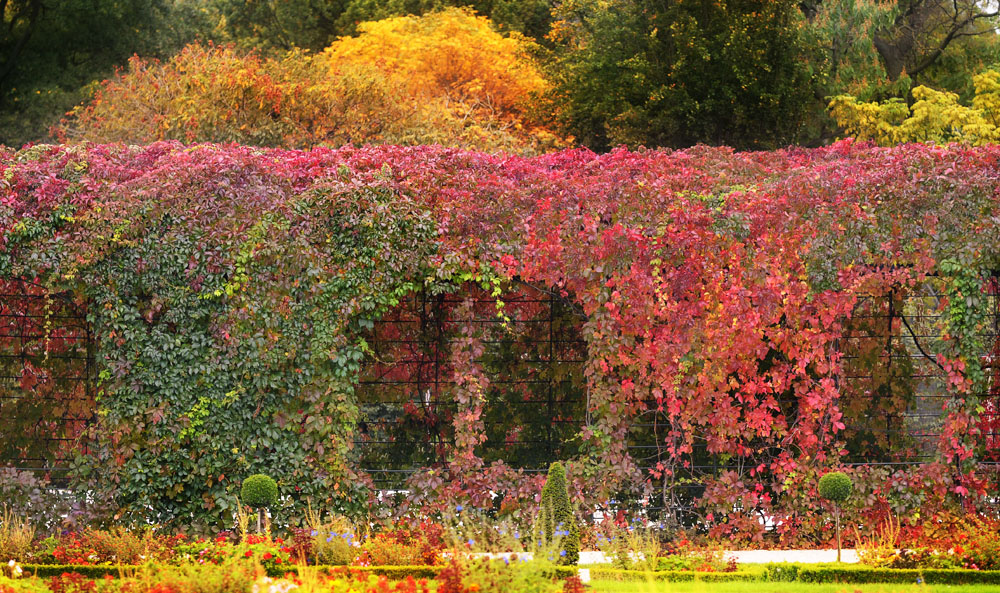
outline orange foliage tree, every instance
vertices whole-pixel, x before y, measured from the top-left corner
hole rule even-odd
[[[102,83],[91,102],[74,109],[52,132],[59,141],[124,142],[138,144],[171,139],[187,142],[234,142],[253,145],[294,147],[377,143],[400,144],[436,144],[491,151],[534,152],[559,144],[529,112],[530,100],[548,87],[528,56],[529,41],[519,36],[505,37],[491,30],[488,20],[457,9],[418,18],[395,19],[363,24],[362,37],[338,41],[322,55],[313,56],[296,50],[274,59],[228,47],[190,45],[166,63],[133,57],[126,71]],[[428,63],[417,68],[425,55]]]

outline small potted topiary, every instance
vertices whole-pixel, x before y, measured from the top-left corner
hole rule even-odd
[[[848,498],[852,492],[853,488],[853,484],[851,478],[842,472],[829,472],[821,477],[819,481],[818,488],[821,498],[831,502],[834,508],[837,543],[837,562],[841,562],[841,541],[840,522],[839,518],[840,512],[840,504]]]
[[[271,507],[278,498],[278,487],[274,479],[264,474],[255,474],[248,477],[243,481],[241,491],[241,498],[244,503],[257,511],[257,523],[258,533],[262,533],[261,522],[261,510]]]

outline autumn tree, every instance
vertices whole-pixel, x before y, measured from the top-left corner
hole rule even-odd
[[[807,22],[805,34],[812,51],[810,62],[815,74],[816,107],[825,107],[832,97],[848,95],[863,103],[898,99],[910,104],[916,102],[915,88],[925,86],[956,94],[964,102],[971,101],[975,91],[974,76],[1000,59],[1000,46],[996,32],[996,13],[989,5],[972,2],[941,2],[937,0],[889,0],[883,1],[822,0],[801,3]],[[825,129],[813,132],[813,136],[828,139],[840,132],[827,117],[818,114],[814,124]]]
[[[384,142],[406,144],[445,142],[460,131],[458,125],[436,105],[420,104],[410,99],[398,79],[384,77],[370,67],[344,68],[333,78],[311,57],[295,51],[278,60],[228,47],[190,46],[166,63],[132,58],[128,71],[104,83],[92,102],[75,110],[56,131],[57,138],[66,141],[112,141],[141,144],[171,138],[188,142],[234,142],[264,146],[307,146],[323,143],[335,145]]]
[[[514,33],[505,36],[494,30],[489,20],[466,10],[448,9],[420,17],[397,17],[359,25],[360,36],[340,39],[325,51],[332,76],[337,77],[342,68],[373,64],[387,76],[405,80],[410,95],[421,100],[443,100],[455,117],[475,120],[486,130],[503,129],[519,135],[525,132],[544,142],[549,141],[545,129],[525,130],[538,127],[543,120],[533,105],[550,87],[530,55],[534,45],[524,36]]]
[[[601,149],[617,144],[663,146],[684,146],[696,143],[726,144],[738,147],[772,147],[793,141],[811,96],[809,74],[804,65],[798,5],[790,1],[730,0],[719,2],[688,0],[667,3],[660,0],[567,0],[559,4],[551,36],[562,48],[556,71],[565,127],[589,146]]]
[[[992,3],[984,3],[973,0],[903,0],[897,3],[897,14],[891,25],[878,29],[873,37],[872,42],[883,62],[889,80],[895,80],[905,73],[912,77],[917,77],[934,65],[951,46],[960,39],[985,35],[995,35],[995,18],[1000,13]]]
[[[533,113],[530,102],[547,84],[528,54],[529,42],[519,35],[503,36],[493,30],[487,20],[458,9],[421,17],[409,17],[364,24],[359,38],[343,38],[318,57],[296,50],[275,58],[226,46],[191,45],[167,62],[132,58],[128,70],[103,84],[90,103],[80,106],[54,131],[60,140],[143,143],[170,138],[190,142],[235,142],[255,145],[298,147],[372,143],[433,144],[518,152],[540,150],[558,143]]]
[[[912,142],[931,142],[941,144],[956,142],[973,145],[995,144],[1000,140],[1000,71],[988,70],[974,76],[975,94],[970,104],[963,104],[956,93],[919,86],[912,90],[914,102],[910,105],[898,98],[880,102],[865,102],[848,95],[835,97],[830,104],[831,113],[846,135],[862,140],[871,140],[883,145]]]

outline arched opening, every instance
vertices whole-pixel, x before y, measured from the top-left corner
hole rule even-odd
[[[0,282],[0,415],[4,420],[0,425],[0,464],[43,474],[58,482],[66,478],[68,463],[77,449],[86,426],[93,418],[95,407],[94,341],[86,316],[85,304],[70,293],[51,293],[37,283],[22,279],[11,279]]]
[[[419,469],[444,464],[454,441],[453,415],[457,411],[454,350],[457,341],[472,331],[478,343],[473,359],[487,382],[482,418],[486,438],[475,452],[486,463],[503,460],[507,465],[533,473],[545,471],[551,461],[570,458],[578,452],[577,433],[586,413],[584,366],[587,351],[581,332],[584,317],[572,301],[546,290],[515,281],[497,297],[472,284],[450,293],[415,292],[385,317],[375,322],[366,338],[372,350],[370,363],[361,375],[358,396],[362,414],[356,441],[361,468],[371,475],[380,489],[399,489],[407,477]]]

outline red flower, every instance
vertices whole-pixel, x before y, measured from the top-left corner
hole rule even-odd
[[[247,550],[245,553],[245,557],[249,559],[252,555],[252,551],[251,550]]]
[[[264,560],[267,560],[272,558],[272,554],[269,552],[265,552],[262,557],[263,557]]]

